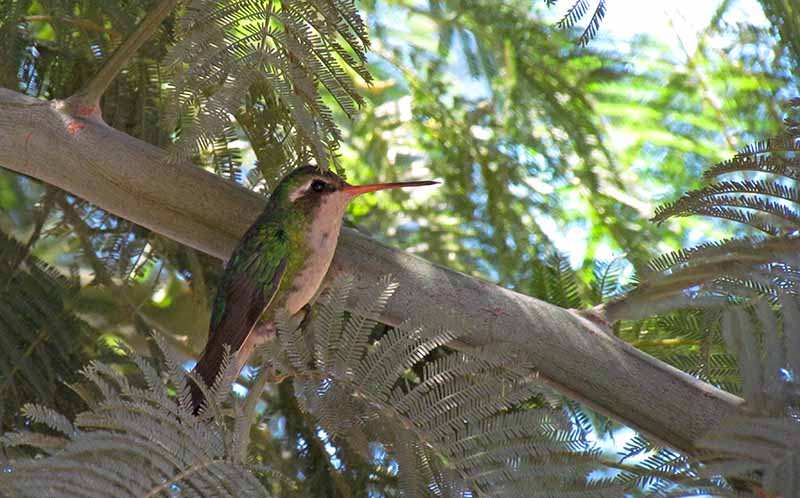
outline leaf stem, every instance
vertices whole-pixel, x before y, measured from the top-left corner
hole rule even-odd
[[[244,422],[240,428],[239,441],[241,441],[240,455],[239,456],[241,462],[247,461],[247,454],[250,438],[250,430],[252,426],[255,413],[255,409],[263,391],[271,376],[270,368],[266,365],[264,365],[251,386],[246,398],[242,411],[239,415],[238,419]]]
[[[702,341],[684,338],[666,338],[668,339],[648,340],[642,340],[631,343],[632,346],[639,348],[654,347],[673,346],[696,345],[700,345]]]
[[[153,488],[145,495],[141,498],[151,498],[157,496],[168,487],[181,481],[193,473],[197,472],[217,463],[224,463],[224,460],[208,460],[197,465],[193,465],[168,480]]]

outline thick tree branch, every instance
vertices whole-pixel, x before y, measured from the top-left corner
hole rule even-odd
[[[463,342],[467,347],[505,342],[525,353],[538,372],[558,389],[672,447],[693,453],[697,439],[735,411],[742,400],[701,382],[623,343],[574,313],[448,269],[385,246],[349,230],[344,230],[332,269],[354,274],[358,283],[371,283],[389,272],[401,283],[382,320],[392,325],[407,319],[423,323],[458,324],[470,332]],[[94,121],[71,118],[60,111],[58,105],[41,102],[11,91],[0,89],[0,165],[69,191],[113,213],[194,248],[223,259],[227,257],[239,237],[263,208],[264,198],[187,163],[168,163],[162,150]]]

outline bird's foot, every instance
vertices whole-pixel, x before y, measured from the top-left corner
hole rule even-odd
[[[291,317],[290,322],[292,326],[300,329],[304,329],[308,325],[311,320],[312,316],[312,309],[310,304],[307,304]]]
[[[255,326],[252,332],[251,336],[253,336],[254,345],[260,345],[276,337],[277,333],[277,327],[274,321],[267,322],[262,322]]]

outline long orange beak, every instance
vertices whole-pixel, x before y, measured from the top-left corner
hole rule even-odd
[[[359,185],[355,186],[347,184],[342,190],[342,191],[354,196],[360,195],[369,192],[388,189],[434,185],[441,183],[437,181],[414,181],[412,182],[406,182],[384,183],[364,185]]]

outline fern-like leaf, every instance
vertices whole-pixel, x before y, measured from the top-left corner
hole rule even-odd
[[[585,47],[590,41],[596,37],[598,30],[607,10],[606,0],[599,0],[591,19],[587,26],[577,41],[577,45]]]
[[[342,136],[333,120],[333,114],[323,101],[323,95],[328,94],[348,116],[353,116],[363,100],[356,90],[347,71],[351,70],[367,82],[371,80],[366,64],[366,51],[369,45],[366,28],[353,2],[348,0],[240,0],[222,3],[217,0],[193,0],[181,20],[182,40],[169,52],[168,65],[174,69],[175,106],[172,119],[179,119],[181,137],[177,155],[186,155],[190,148],[211,149],[222,159],[221,170],[235,177],[238,167],[237,158],[220,149],[220,140],[230,133],[230,116],[239,114],[241,105],[253,87],[260,86],[291,122],[294,139],[280,141],[295,149],[285,154],[301,162],[312,156],[321,167],[326,167]],[[241,113],[258,112],[258,108],[270,102],[251,102]]]
[[[4,492],[22,496],[100,497],[213,496],[268,496],[267,491],[235,450],[236,445],[224,419],[218,414],[208,421],[195,417],[172,397],[164,397],[164,385],[156,381],[157,375],[144,359],[133,355],[134,363],[144,367],[140,372],[147,380],[147,388],[137,387],[126,377],[109,366],[96,362],[84,370],[84,376],[101,394],[101,398],[91,410],[80,413],[73,422],[50,409],[28,404],[24,413],[33,424],[42,424],[62,434],[63,438],[21,432],[6,434],[2,440],[7,452],[20,444],[44,451],[44,456],[34,458],[20,457],[9,460],[0,476]],[[181,386],[186,384],[185,374],[178,376],[172,371],[168,376],[170,388],[177,388],[171,381],[178,380]],[[156,342],[165,358],[172,358],[174,354],[162,339]],[[217,391],[228,392],[228,386],[216,386],[211,390],[212,400]]]
[[[606,0],[598,0],[590,20],[586,27],[576,42],[577,46],[585,47],[596,35],[607,10]],[[590,8],[590,4],[588,0],[575,0],[560,20],[556,24],[557,28],[562,29],[569,29],[576,25],[588,12]],[[557,0],[545,0],[548,7],[554,6]]]
[[[743,391],[747,404],[744,412],[726,421],[701,441],[701,446],[710,452],[705,458],[707,473],[741,477],[745,479],[760,478],[765,489],[780,496],[797,496],[800,492],[800,481],[796,478],[800,473],[800,424],[795,413],[800,396],[796,357],[790,360],[788,354],[796,353],[800,347],[796,318],[800,315],[800,305],[796,297],[783,296],[780,301],[781,307],[780,315],[766,300],[761,299],[752,304],[752,314],[740,307],[729,310],[723,315],[722,330],[727,346],[735,354],[742,379]]]
[[[567,29],[573,26],[584,17],[589,8],[589,4],[588,0],[576,0],[563,16],[561,20],[558,20],[557,27],[561,29]]]
[[[589,446],[583,431],[572,427],[556,397],[524,368],[526,362],[513,348],[496,345],[467,353],[450,351],[447,346],[461,334],[420,325],[405,324],[376,335],[373,321],[395,289],[390,279],[380,281],[369,299],[363,297],[346,320],[343,308],[352,287],[352,280],[337,281],[319,302],[305,331],[281,330],[283,348],[291,365],[295,392],[302,407],[317,418],[320,426],[338,442],[373,440],[380,442],[399,464],[398,489],[409,496],[541,496],[573,493],[577,496],[619,496],[624,485],[613,481],[592,482],[586,476],[602,466],[598,451]],[[561,285],[562,299],[572,294],[568,286]],[[558,265],[557,273],[565,273],[564,265]]]
[[[597,261],[594,266],[592,286],[593,299],[596,304],[601,303],[626,291],[626,286],[620,282],[623,271],[622,260],[618,258],[607,262]]]

